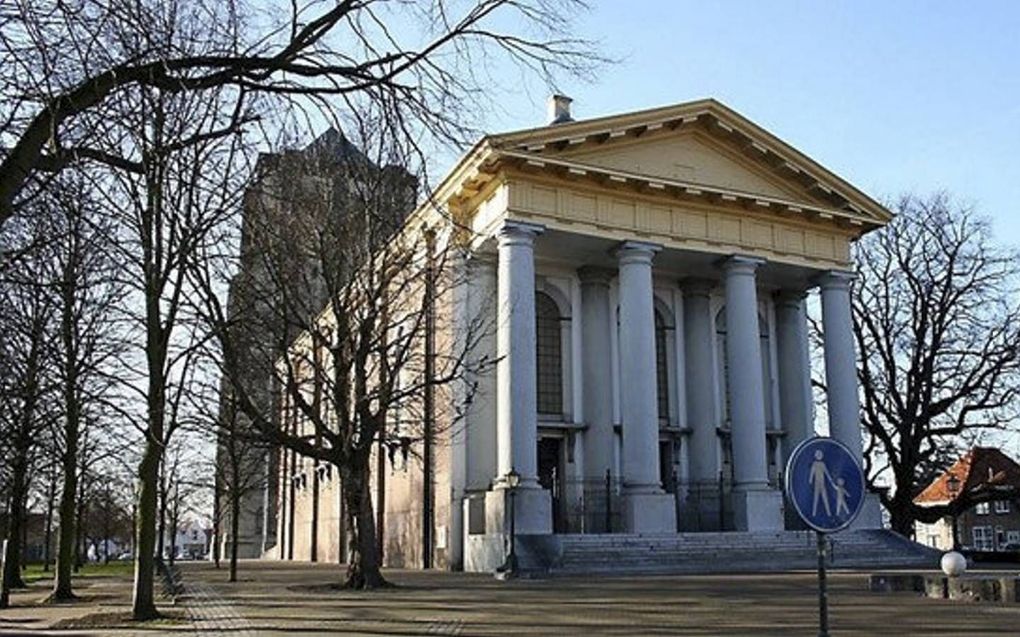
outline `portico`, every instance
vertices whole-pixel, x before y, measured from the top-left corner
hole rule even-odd
[[[535,277],[544,279],[546,288],[560,286],[563,298],[577,297],[570,328],[578,332],[580,348],[565,366],[580,365],[579,409],[565,425],[573,426],[581,456],[566,464],[559,489],[573,479],[596,486],[610,474],[621,510],[610,530],[601,511],[590,511],[571,531],[661,533],[682,530],[776,530],[785,528],[777,471],[794,445],[815,433],[812,413],[806,303],[809,291],[822,295],[827,382],[835,393],[829,411],[832,435],[860,453],[861,446],[856,424],[839,426],[856,407],[838,402],[856,394],[846,271],[803,272],[800,277],[764,259],[737,254],[726,257],[671,249],[646,241],[608,242],[529,223],[506,221],[498,234],[497,303],[502,308],[496,330],[500,361],[497,371],[497,472],[493,477],[494,493],[502,488],[504,475],[513,467],[522,477],[517,525],[527,533],[552,533],[551,497],[536,479],[539,432],[551,421],[540,421],[536,404],[539,369],[527,354],[540,348],[535,332]],[[676,356],[665,357],[657,342],[663,309],[675,309],[683,333],[674,336]],[[676,439],[679,453],[665,462],[676,470],[677,484],[664,483],[660,438]],[[573,252],[599,255],[570,272],[556,262],[574,258]],[[577,500],[600,498],[600,488],[572,493]],[[497,492],[487,506],[499,508],[505,496]],[[664,489],[680,489],[678,518],[677,495]]]
[[[860,456],[861,448],[849,288],[853,276],[849,261],[849,242],[863,231],[882,224],[889,214],[870,199],[719,104],[709,101],[687,112],[637,114],[604,121],[561,124],[487,140],[500,159],[472,197],[473,251],[492,262],[497,275],[496,464],[487,478],[492,487],[485,498],[486,535],[504,532],[505,474],[513,467],[523,478],[517,501],[517,529],[529,534],[614,532],[656,534],[684,531],[775,531],[788,527],[780,485],[784,461],[795,444],[815,434],[807,322],[808,298],[818,296],[822,309],[829,432]],[[543,392],[562,397],[562,407],[543,411],[536,397]],[[551,440],[562,441],[553,460],[548,452]],[[468,467],[485,462],[468,454]]]

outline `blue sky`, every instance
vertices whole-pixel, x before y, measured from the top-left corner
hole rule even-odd
[[[632,0],[594,2],[592,10],[575,24],[579,35],[600,40],[606,53],[621,61],[602,70],[596,82],[564,81],[558,88],[574,98],[574,117],[582,118],[669,104],[707,96],[721,100],[877,198],[890,197],[906,191],[924,193],[944,188],[993,219],[999,241],[1020,244],[1020,2],[881,2],[874,0],[824,2],[759,0],[707,2]],[[500,106],[485,117],[485,128],[493,132],[543,124],[546,87],[534,82],[500,95]]]

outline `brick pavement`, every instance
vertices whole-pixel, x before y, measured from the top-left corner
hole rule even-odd
[[[184,566],[184,582],[206,583],[222,601],[210,605],[228,619],[235,612],[249,624],[239,629],[257,635],[545,635],[594,637],[598,635],[814,635],[817,631],[815,575],[811,573],[725,576],[687,576],[615,578],[581,578],[500,583],[485,575],[441,572],[389,571],[386,575],[400,587],[376,592],[350,592],[331,587],[343,574],[337,565],[269,562],[243,562],[239,584],[226,584],[223,572],[199,563]],[[1020,606],[980,605],[924,599],[911,594],[881,595],[866,591],[866,574],[840,572],[831,577],[832,633],[841,637],[883,635],[1016,635],[1020,629]]]

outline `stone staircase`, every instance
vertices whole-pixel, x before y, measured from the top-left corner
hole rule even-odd
[[[688,533],[664,535],[635,535],[629,534],[520,536],[517,543],[520,568],[524,575],[549,576],[599,573],[616,575],[643,574],[773,572],[816,568],[817,563],[816,538],[814,532],[802,531],[764,532]],[[828,536],[830,546],[828,567],[840,569],[936,568],[941,554],[887,530],[848,530]]]

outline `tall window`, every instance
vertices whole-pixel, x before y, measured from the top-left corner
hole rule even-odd
[[[654,317],[655,323],[656,380],[657,384],[657,398],[658,416],[660,420],[669,420],[669,382],[667,348],[666,325],[660,311],[656,308]]]
[[[730,419],[730,377],[726,352],[726,327],[725,306],[716,315],[717,370],[721,399],[720,411],[724,423],[728,423]],[[759,314],[758,319],[763,389],[763,402],[765,410],[765,420],[768,427],[772,424],[771,364],[769,331],[765,317]]]
[[[563,415],[562,350],[560,316],[558,307],[551,297],[541,292],[536,294],[537,385],[537,399],[538,413],[548,415]]]

